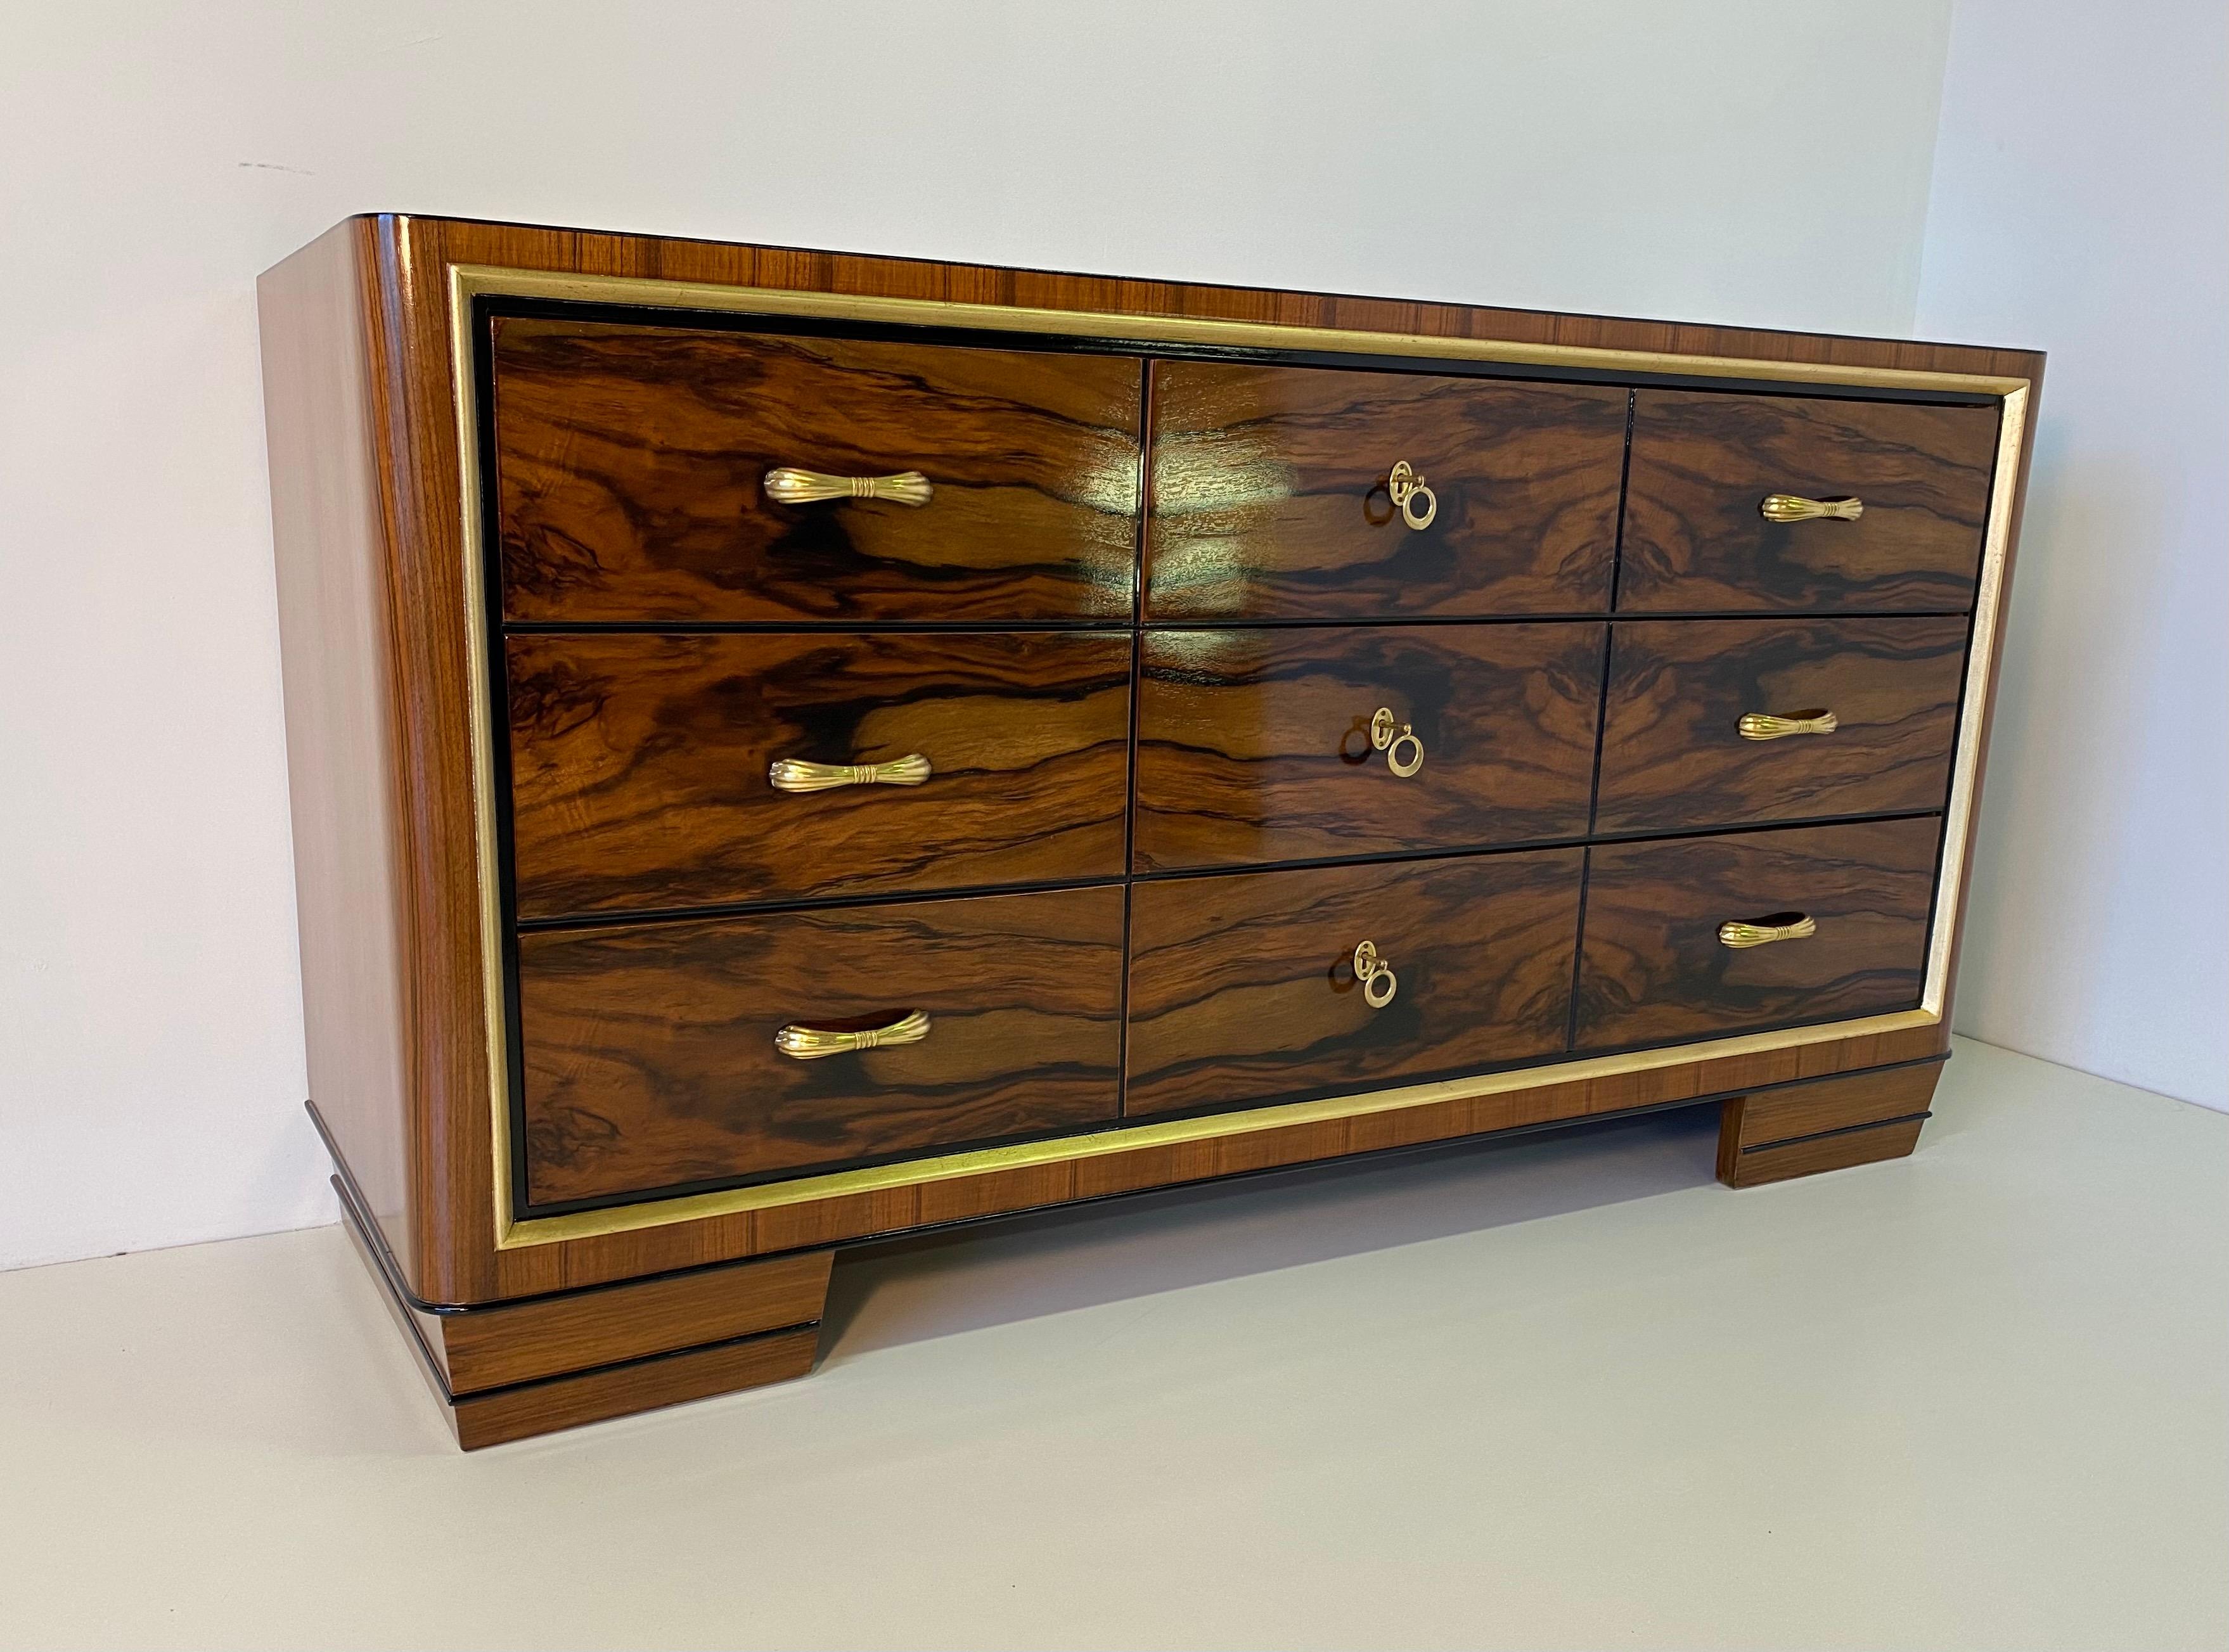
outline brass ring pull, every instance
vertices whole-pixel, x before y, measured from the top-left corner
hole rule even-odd
[[[1819,500],[1777,492],[1764,497],[1759,506],[1760,515],[1769,521],[1781,524],[1818,519],[1860,520],[1863,514],[1863,502],[1859,498],[1851,497]]]
[[[1826,735],[1837,731],[1839,720],[1831,710],[1813,709],[1783,716],[1750,712],[1741,717],[1738,724],[1739,736],[1745,740],[1762,742],[1802,735]]]
[[[843,787],[872,785],[920,786],[932,775],[930,761],[920,754],[913,754],[883,763],[857,765],[819,763],[793,759],[777,759],[769,765],[768,782],[778,791],[794,794],[818,792]]]
[[[1436,514],[1436,496],[1405,460],[1394,464],[1386,483],[1391,501],[1400,510],[1404,520],[1410,529],[1419,531],[1431,524]]]
[[[1721,923],[1716,935],[1720,944],[1732,949],[1744,949],[1780,942],[1808,938],[1816,934],[1817,923],[1809,916],[1797,912],[1773,914],[1756,921],[1728,921]]]
[[[1425,754],[1423,745],[1410,723],[1400,723],[1397,734],[1395,718],[1390,708],[1381,707],[1374,713],[1370,727],[1372,749],[1386,752],[1388,768],[1395,775],[1404,778],[1415,775],[1423,764]],[[1404,743],[1411,754],[1404,760],[1401,752]]]
[[[767,497],[776,503],[793,505],[840,499],[877,499],[909,506],[922,506],[930,501],[934,490],[928,478],[914,470],[883,476],[852,477],[828,474],[786,466],[768,471],[761,482]]]
[[[930,1017],[917,1009],[886,1026],[854,1031],[820,1030],[798,1024],[788,1024],[777,1030],[774,1040],[778,1052],[795,1059],[809,1060],[879,1047],[917,1044],[926,1038],[931,1028]]]
[[[1373,942],[1365,940],[1357,944],[1352,955],[1352,967],[1357,979],[1363,986],[1365,1001],[1372,1010],[1382,1009],[1392,1000],[1397,990],[1397,980],[1391,967],[1381,960]]]

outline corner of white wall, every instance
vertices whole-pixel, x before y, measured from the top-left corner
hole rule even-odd
[[[2229,492],[2229,16],[2218,0],[2177,0],[2131,11],[2063,0],[1958,0],[1953,16],[1915,320],[1920,337],[2040,348],[2049,352],[2010,608],[1957,1000],[1959,1032],[2216,1109],[2229,1101],[2229,564],[2219,504]]]

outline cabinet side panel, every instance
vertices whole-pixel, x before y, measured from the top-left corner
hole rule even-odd
[[[259,300],[309,1083],[312,1101],[407,1278],[417,1273],[408,1193],[409,1093],[404,1046],[403,953],[397,891],[401,857],[383,517],[369,395],[367,325],[358,258],[360,224],[346,222],[261,277]]]

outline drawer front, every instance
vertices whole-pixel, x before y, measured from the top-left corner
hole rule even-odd
[[[1636,393],[1617,604],[1620,612],[1961,610],[1974,601],[1997,432],[1998,409],[1645,389]],[[1768,520],[1763,503],[1773,495],[1816,502],[1855,498],[1863,508],[1858,519]]]
[[[507,640],[517,908],[525,918],[1122,875],[1132,642],[1124,633],[517,635]],[[821,768],[771,776],[774,764],[801,762]]]
[[[1592,848],[1590,853],[1577,1014],[1578,1049],[1596,1050],[1648,1045],[1915,1008],[1922,989],[1940,820],[1931,817]],[[1807,916],[1816,932],[1741,948],[1722,942],[1720,927],[1730,921],[1777,929]]]
[[[1446,1076],[1561,1054],[1566,1044],[1583,852],[1573,849],[1391,865],[1307,869],[1140,884],[1134,891],[1126,1111],[1130,1116],[1232,1103],[1259,1102]],[[1354,950],[1367,940],[1391,975],[1391,996],[1373,1008],[1384,987],[1357,980]]]
[[[1136,360],[556,320],[501,318],[495,323],[492,376],[504,613],[511,620],[802,622],[1129,620],[1133,605],[1142,370]],[[782,504],[768,495],[767,474],[784,467],[850,479],[917,472],[930,487],[925,503],[878,497]]]
[[[1943,808],[1947,795],[1968,628],[1963,617],[1913,617],[1876,620],[1764,620],[1620,622],[1614,627],[1595,830],[1608,833],[1755,824],[1786,820]]]
[[[1134,863],[1141,871],[1519,843],[1584,834],[1606,629],[1597,622],[1478,626],[1227,629],[1149,632],[1142,637]],[[1379,710],[1411,735],[1380,750],[1371,734]]]
[[[697,1182],[801,1173],[858,1160],[1089,1126],[1118,1115],[1124,893],[1105,888],[524,934],[518,961],[529,1192],[537,1205],[646,1192]],[[776,1048],[784,1027],[824,1033],[891,1027],[918,1013],[929,1022],[921,1039],[800,1060]]]
[[[1145,611],[1148,620],[1442,617],[1600,613],[1609,603],[1627,408],[1624,389],[1332,370],[1160,361],[1153,366],[1151,505],[1147,530]],[[1425,483],[1434,506],[1427,524],[1412,528],[1388,491],[1395,466],[1404,463]],[[1425,514],[1421,494],[1408,514]]]

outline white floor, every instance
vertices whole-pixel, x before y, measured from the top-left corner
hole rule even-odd
[[[1735,1195],[1712,1180],[1712,1122],[1697,1112],[1132,1201],[854,1257],[841,1263],[821,1369],[808,1380],[466,1457],[453,1451],[398,1337],[335,1229],[0,1275],[0,1644],[30,1646],[1211,1646],[2222,1648],[2229,1625],[2229,1117],[1964,1043],[1915,1159]]]

